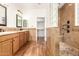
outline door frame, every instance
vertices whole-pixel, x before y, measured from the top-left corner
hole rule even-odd
[[[46,34],[46,22],[45,18],[47,17],[44,16],[40,16],[36,17],[36,43],[38,39],[37,38],[37,23],[38,17],[43,17],[44,19],[45,25],[44,23],[45,29],[45,31],[44,36],[45,36],[44,40],[46,43],[46,37],[47,39]]]

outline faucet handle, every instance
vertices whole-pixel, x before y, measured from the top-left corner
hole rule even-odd
[[[4,29],[0,29],[0,32],[4,32]]]

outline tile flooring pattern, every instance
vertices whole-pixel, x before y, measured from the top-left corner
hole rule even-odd
[[[46,54],[46,44],[45,43],[41,43],[37,42],[39,43],[34,42],[30,42],[28,43],[17,52],[15,56],[45,56]]]

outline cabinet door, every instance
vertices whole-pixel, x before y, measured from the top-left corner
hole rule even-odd
[[[22,31],[20,34],[20,38],[19,36],[20,40],[20,47],[22,47],[24,43],[24,33]]]
[[[4,56],[11,56],[12,54],[12,40],[7,40],[9,41],[5,41],[1,43],[1,55]]]
[[[1,42],[0,44],[0,57],[1,55]]]
[[[27,30],[26,35],[26,42],[29,41],[29,32]]]
[[[24,32],[24,41],[23,39],[25,45],[26,41],[26,32]]]
[[[20,33],[19,38],[20,43],[19,44],[21,49],[23,42],[22,37],[22,33]]]
[[[25,41],[25,32],[23,32],[22,35],[22,43],[23,41],[22,47],[24,45]]]
[[[26,33],[25,31],[25,36],[24,43],[26,43]]]
[[[13,53],[16,53],[18,51],[19,47],[19,36],[17,36],[13,38],[14,42],[13,40]]]

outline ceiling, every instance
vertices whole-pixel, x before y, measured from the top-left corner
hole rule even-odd
[[[59,8],[63,7],[65,3],[59,3],[58,9]]]
[[[13,3],[17,6],[23,8],[45,8],[50,4],[48,3]]]

